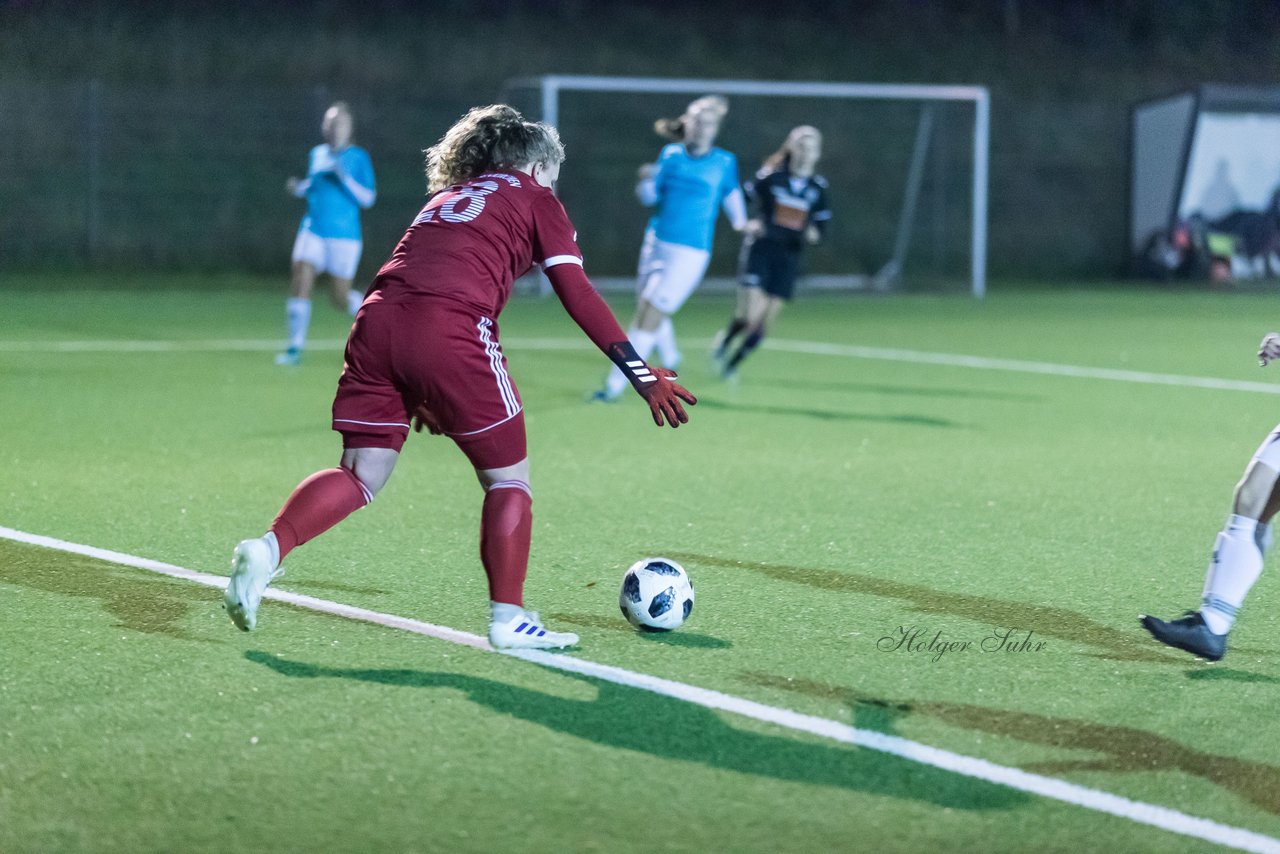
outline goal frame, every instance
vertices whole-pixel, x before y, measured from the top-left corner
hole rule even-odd
[[[536,89],[540,94],[541,120],[558,125],[561,93],[570,91],[651,94],[708,94],[846,99],[918,101],[926,106],[931,102],[972,102],[974,107],[971,213],[971,240],[970,290],[975,299],[984,297],[986,290],[988,207],[988,176],[990,133],[990,95],[986,86],[954,85],[674,78],[550,74],[508,80],[503,91],[517,88]],[[895,255],[885,267],[900,263],[915,204],[919,181],[915,162],[921,160],[922,145],[927,143],[929,116],[927,110],[922,116],[912,171],[908,178]]]

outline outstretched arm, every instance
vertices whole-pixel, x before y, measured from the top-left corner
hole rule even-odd
[[[660,167],[655,163],[647,163],[639,167],[637,174],[637,183],[635,189],[636,196],[642,205],[649,207],[655,206],[659,200],[659,193],[657,179]]]
[[[545,271],[558,297],[573,320],[599,349],[615,363],[649,405],[655,423],[660,426],[666,423],[674,428],[689,420],[680,402],[695,405],[697,398],[682,386],[672,381],[677,375],[667,369],[650,367],[638,355],[609,308],[590,283],[575,257],[572,262],[559,263],[546,267]]]

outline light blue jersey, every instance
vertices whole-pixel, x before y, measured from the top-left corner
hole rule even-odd
[[[370,208],[376,199],[376,186],[369,154],[359,146],[349,145],[335,156],[327,142],[314,147],[310,152],[307,178],[299,183],[295,195],[306,198],[309,209],[300,227],[320,237],[361,240],[360,210]]]
[[[658,207],[649,224],[658,240],[708,251],[712,248],[715,224],[722,203],[737,229],[746,217],[738,177],[736,156],[715,146],[699,157],[690,156],[684,144],[674,143],[664,147],[659,158],[656,172],[651,180],[643,181],[636,191],[642,202]]]

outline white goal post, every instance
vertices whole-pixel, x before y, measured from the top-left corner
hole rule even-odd
[[[561,94],[567,92],[654,94],[713,94],[794,98],[869,99],[873,100],[919,102],[922,106],[892,255],[876,278],[895,278],[899,270],[909,241],[932,123],[928,105],[932,102],[968,102],[973,104],[970,252],[970,287],[973,297],[984,297],[986,289],[990,97],[987,87],[968,85],[936,85],[630,77],[555,74],[509,80],[503,90],[534,89],[539,93],[542,120],[554,125],[559,123]]]

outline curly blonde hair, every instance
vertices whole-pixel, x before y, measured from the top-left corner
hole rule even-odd
[[[444,188],[470,179],[490,170],[515,167],[537,162],[559,163],[564,160],[564,149],[556,129],[546,123],[526,121],[518,111],[508,105],[496,104],[472,109],[452,126],[434,146],[425,150],[428,192],[433,193]]]

